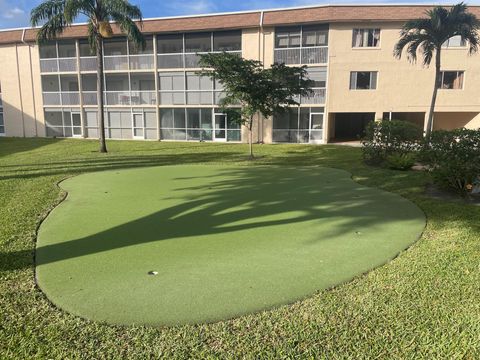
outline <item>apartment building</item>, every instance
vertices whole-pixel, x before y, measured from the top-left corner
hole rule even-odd
[[[148,44],[143,51],[136,51],[114,26],[114,37],[104,41],[105,126],[107,138],[177,141],[207,141],[236,142],[248,140],[245,131],[222,113],[218,105],[224,93],[220,83],[198,75],[200,53],[225,51],[260,61],[267,67],[276,62],[291,65],[307,65],[309,77],[314,81],[313,96],[297,99],[301,105],[271,118],[256,117],[254,127],[254,140],[260,142],[321,143],[357,139],[368,122],[378,119],[403,119],[425,127],[434,79],[434,69],[393,58],[393,47],[398,39],[401,26],[408,19],[422,17],[429,6],[382,5],[354,6],[327,5],[310,7],[153,19],[144,20],[143,29]],[[35,45],[35,28],[0,31],[0,135],[26,137],[63,137],[98,138],[96,80],[96,58],[91,53],[86,37],[86,25],[79,24],[68,29],[57,41],[41,46]],[[480,128],[480,55],[469,56],[466,45],[461,38],[451,38],[444,46],[442,65],[442,86],[439,91],[433,129]],[[470,11],[480,16],[480,7],[470,7]]]

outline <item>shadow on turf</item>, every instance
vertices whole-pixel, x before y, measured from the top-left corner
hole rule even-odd
[[[170,240],[178,238],[204,235],[225,234],[236,231],[301,222],[317,219],[343,219],[342,223],[328,233],[322,233],[318,241],[333,236],[345,233],[355,234],[358,229],[362,229],[362,236],[368,236],[369,226],[374,232],[374,224],[412,220],[418,217],[418,213],[379,213],[375,207],[379,202],[369,189],[358,185],[352,190],[351,185],[352,181],[347,173],[338,172],[339,176],[335,178],[318,176],[322,169],[303,168],[289,169],[298,173],[294,176],[287,176],[284,169],[263,167],[223,168],[217,176],[222,177],[227,176],[227,181],[220,179],[209,183],[209,188],[185,187],[182,183],[192,178],[179,178],[175,180],[178,187],[169,195],[180,202],[176,205],[163,209],[153,214],[112,228],[91,236],[37,248],[37,266],[67,259],[155,241]],[[295,216],[281,216],[292,211],[296,212]]]

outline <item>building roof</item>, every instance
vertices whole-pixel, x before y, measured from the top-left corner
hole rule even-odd
[[[272,26],[298,24],[342,22],[381,21],[403,21],[424,16],[425,12],[434,5],[390,5],[330,5],[312,6],[297,8],[275,9],[205,15],[185,16],[164,18],[144,19],[142,33],[166,33],[211,30],[224,30],[233,29],[256,28],[262,26]],[[0,30],[0,44],[18,43],[23,41],[30,42],[35,41],[36,32],[35,28]],[[68,39],[86,37],[88,27],[84,24],[77,24],[68,28],[58,37]],[[480,18],[480,6],[470,6],[469,10]],[[117,26],[113,26],[114,34],[122,34]]]

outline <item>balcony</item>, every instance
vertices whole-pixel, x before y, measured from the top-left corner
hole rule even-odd
[[[104,70],[127,70],[129,69],[129,65],[128,56],[126,55],[114,55],[110,56],[104,56]]]
[[[80,71],[96,71],[97,69],[97,60],[95,56],[90,56],[88,57],[80,57]]]
[[[79,92],[61,91],[63,92],[43,92],[43,101],[44,105],[79,105],[80,101]]]
[[[40,59],[40,67],[41,73],[64,72],[77,72],[77,60],[75,56],[71,58],[60,58]]]
[[[200,54],[204,53],[174,53],[170,54],[157,54],[157,65],[159,69],[187,68],[199,68]],[[238,50],[234,51],[225,51],[228,53],[236,54],[241,56],[242,52],[243,51]],[[210,53],[215,53],[214,51]]]
[[[301,102],[303,104],[325,104],[326,90],[325,88],[315,88],[311,90],[313,91],[313,92],[312,96],[306,97],[302,97]]]
[[[105,104],[108,105],[156,105],[156,100],[155,91],[106,91],[105,94]]]
[[[155,68],[154,63],[154,55],[152,54],[141,54],[137,55],[131,55],[129,56],[130,66],[130,70],[150,70]]]
[[[82,97],[84,106],[85,105],[98,105],[97,100],[97,92],[95,91],[82,91]]]
[[[274,62],[278,63],[291,64],[322,64],[327,63],[328,59],[328,46],[324,46],[320,47],[312,47],[294,48],[290,48],[274,49]]]

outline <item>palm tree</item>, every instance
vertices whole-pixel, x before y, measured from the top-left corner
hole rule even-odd
[[[434,111],[438,88],[441,86],[441,53],[442,45],[449,39],[454,36],[461,36],[462,40],[468,42],[469,54],[477,53],[480,40],[478,33],[480,26],[479,21],[475,15],[469,12],[465,3],[462,2],[448,9],[438,6],[426,12],[427,17],[418,19],[411,20],[405,23],[400,33],[400,38],[394,49],[394,57],[400,59],[405,48],[408,55],[409,60],[414,63],[417,58],[417,52],[420,52],[423,58],[423,64],[428,67],[435,55],[435,82],[428,116],[427,127],[425,136],[429,139],[432,128]]]
[[[110,23],[112,21],[118,24],[121,32],[127,35],[135,48],[145,48],[145,40],[137,24],[134,20],[138,20],[138,24],[142,27],[142,13],[138,7],[130,4],[127,0],[47,0],[31,11],[31,25],[36,26],[43,23],[37,34],[37,42],[41,44],[54,39],[73,23],[77,17],[83,16],[87,17],[88,36],[91,52],[96,53],[97,61],[97,93],[100,152],[107,153],[104,128],[103,73],[103,39],[113,36],[113,32]]]

